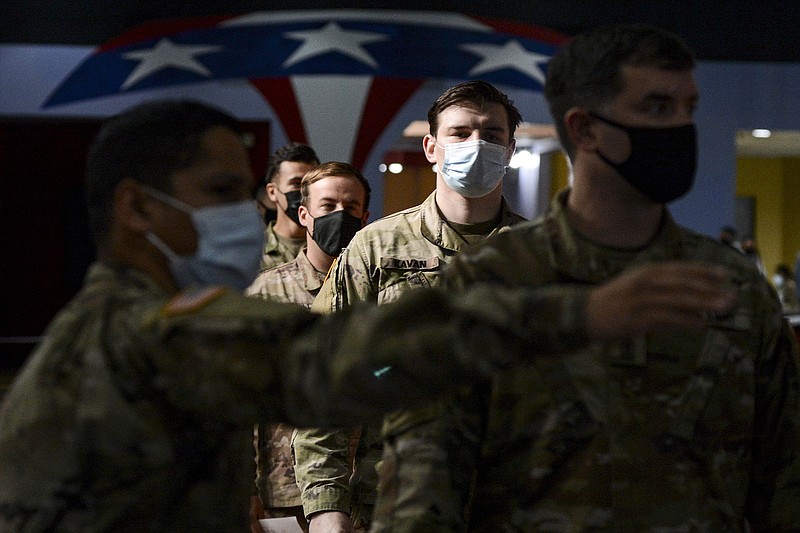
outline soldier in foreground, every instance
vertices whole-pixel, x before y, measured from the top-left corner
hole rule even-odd
[[[577,307],[594,317],[594,308],[606,306],[607,293],[569,286],[559,293],[483,290],[453,298],[436,291],[419,291],[390,306],[357,308],[321,318],[301,308],[248,298],[240,294],[259,270],[263,229],[249,191],[254,178],[234,118],[203,105],[189,102],[160,102],[140,105],[104,125],[91,150],[87,167],[89,216],[99,255],[80,293],[59,313],[7,393],[0,411],[0,532],[245,531],[252,476],[249,448],[254,420],[286,421],[298,425],[345,425],[428,398],[546,350],[583,345],[590,336],[626,336],[669,324],[699,327],[700,312],[722,312],[733,303],[733,295],[723,287],[727,275],[719,270],[679,264],[671,275],[657,272],[648,294],[658,293],[647,313],[621,315],[618,322],[586,328],[583,316],[571,322],[553,320],[561,309]],[[605,288],[622,290],[648,281],[634,275],[620,278]]]
[[[567,281],[590,287],[640,269],[677,260],[721,265],[732,273],[731,285],[739,296],[731,312],[707,315],[707,328],[687,333],[666,328],[620,342],[594,343],[561,357],[533,358],[533,364],[495,375],[490,386],[458,394],[433,406],[388,416],[384,425],[386,440],[374,531],[565,531],[576,532],[693,531],[800,531],[800,379],[795,345],[774,292],[753,265],[732,248],[676,225],[664,204],[688,192],[695,174],[696,138],[693,114],[698,97],[692,52],[677,37],[651,27],[621,25],[597,29],[573,38],[549,63],[545,92],[562,143],[570,157],[574,174],[573,187],[559,194],[542,220],[518,225],[454,259],[443,285],[455,291],[478,284],[508,287],[548,287]],[[589,307],[587,330],[639,304],[619,294],[596,316]]]

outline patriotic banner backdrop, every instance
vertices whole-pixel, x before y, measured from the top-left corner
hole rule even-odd
[[[328,10],[324,11],[258,12],[232,17],[166,21],[139,27],[91,51],[47,93],[38,110],[47,115],[69,114],[118,99],[128,102],[163,96],[192,96],[203,86],[214,89],[201,95],[230,110],[231,89],[245,84],[262,99],[271,112],[265,114],[284,130],[273,137],[280,143],[290,140],[310,143],[324,160],[348,161],[368,171],[399,136],[410,119],[423,119],[430,104],[445,88],[467,79],[485,79],[508,93],[522,111],[525,121],[548,120],[541,96],[547,62],[564,37],[552,31],[534,26],[439,12],[352,10]]]

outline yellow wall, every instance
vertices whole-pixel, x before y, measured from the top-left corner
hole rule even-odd
[[[550,152],[551,162],[551,182],[550,193],[551,199],[559,191],[568,185],[569,173],[570,171],[567,157],[563,151],[557,150],[559,151]]]
[[[783,160],[784,166],[784,178],[783,223],[784,261],[793,269],[796,254],[800,251],[800,158],[788,158]]]
[[[435,189],[436,181],[436,175],[429,164],[425,166],[405,165],[403,171],[398,174],[393,174],[389,172],[384,173],[383,214],[373,213],[371,220],[420,204]]]
[[[754,230],[755,238],[768,274],[772,274],[779,263],[785,263],[794,269],[795,256],[800,249],[800,170],[800,158],[762,158],[740,157],[737,161],[737,195],[755,198]]]

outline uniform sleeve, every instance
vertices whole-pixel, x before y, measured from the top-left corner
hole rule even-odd
[[[483,287],[454,296],[436,289],[412,290],[396,302],[381,306],[358,304],[331,315],[315,315],[302,308],[231,294],[222,296],[199,311],[180,314],[157,313],[136,342],[148,342],[149,359],[139,362],[157,375],[154,392],[180,408],[201,412],[204,416],[249,425],[253,420],[289,422],[297,427],[349,427],[395,409],[421,403],[465,383],[471,383],[534,354],[555,350],[551,338],[561,339],[557,345],[575,347],[586,344],[583,329],[568,331],[555,324],[556,333],[543,335],[551,323],[541,319],[564,307],[583,306],[585,289],[577,288],[557,295]]]
[[[377,500],[371,531],[376,532],[416,531],[459,532],[466,530],[469,504],[480,454],[484,410],[477,405],[483,401],[481,386],[471,390],[458,391],[426,407],[393,413],[384,418],[383,427],[384,443]]]
[[[351,508],[351,499],[350,480],[352,469],[349,463],[351,438],[353,430],[298,429],[293,442],[293,447],[295,458],[295,475],[300,491],[305,517],[321,511],[339,511],[350,514]]]
[[[779,532],[800,530],[800,467],[800,374],[796,341],[790,328],[777,309],[770,313],[773,323],[778,325],[772,328],[773,333],[766,338],[765,349],[756,364],[756,395],[752,477],[746,515],[754,531],[764,531]]]

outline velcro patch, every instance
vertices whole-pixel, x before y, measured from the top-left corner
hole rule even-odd
[[[228,288],[221,286],[211,286],[180,293],[167,303],[163,309],[165,315],[171,316],[196,312],[227,292]]]
[[[402,259],[388,257],[381,258],[381,267],[386,269],[407,270],[434,270],[438,269],[441,260],[437,257],[434,257],[426,259],[418,259],[410,258]]]

